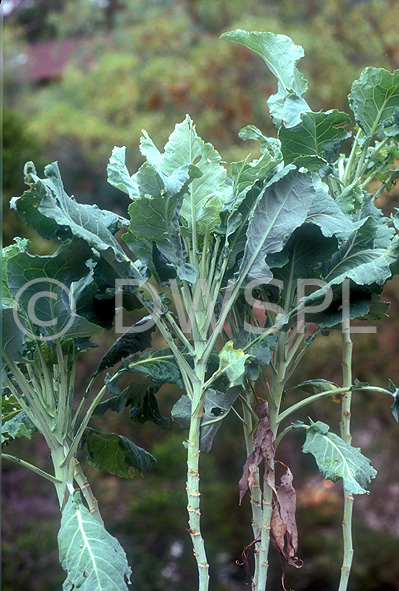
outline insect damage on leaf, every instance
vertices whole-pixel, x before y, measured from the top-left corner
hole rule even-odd
[[[298,534],[295,515],[296,509],[296,492],[292,484],[293,476],[290,469],[286,466],[286,471],[280,479],[280,486],[275,487],[276,502],[273,508],[273,513],[271,523],[271,542],[279,554],[282,564],[282,576],[281,580],[284,591],[286,591],[285,582],[285,564],[287,563],[294,567],[299,568],[303,566],[303,561],[297,558],[296,555],[298,548]]]
[[[257,406],[256,413],[260,419],[258,424],[256,433],[253,442],[254,450],[247,458],[243,468],[243,473],[239,482],[240,500],[240,505],[248,487],[252,493],[255,482],[254,474],[263,459],[265,462],[266,478],[269,485],[274,489],[274,474],[273,470],[270,466],[270,460],[274,459],[275,451],[273,445],[273,433],[270,427],[270,420],[268,403],[265,401]]]

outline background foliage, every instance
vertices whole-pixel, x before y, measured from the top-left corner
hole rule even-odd
[[[98,3],[91,0],[34,0],[17,0],[5,19],[5,142],[4,157],[5,243],[27,230],[7,208],[10,197],[21,193],[23,162],[35,159],[39,171],[43,163],[58,160],[67,191],[76,193],[79,199],[124,212],[127,204],[106,182],[106,164],[114,145],[127,145],[127,166],[133,172],[142,162],[137,146],[143,127],[159,146],[164,144],[174,125],[190,113],[201,136],[212,143],[226,159],[241,159],[249,148],[236,135],[243,125],[256,124],[266,135],[273,134],[265,99],[276,90],[258,57],[218,38],[222,32],[238,28],[284,33],[305,48],[306,57],[301,63],[301,70],[312,83],[307,99],[312,108],[348,110],[347,97],[352,82],[367,64],[392,70],[399,68],[399,4],[394,0],[355,1],[351,0],[299,1],[287,0],[110,0]],[[128,552],[137,590],[144,591],[166,591],[179,585],[182,591],[192,589],[191,551],[186,529],[184,487],[183,435],[175,424],[169,432],[159,432],[152,424],[135,430],[127,418],[105,416],[110,428],[129,436],[158,458],[155,467],[141,479],[125,482],[87,467],[89,479],[103,509],[103,517]],[[399,536],[399,520],[396,509],[399,497],[397,446],[399,435],[393,428],[389,410],[377,396],[365,394],[354,398],[353,442],[371,459],[379,474],[371,487],[371,496],[358,499],[355,537],[357,552],[351,585],[353,589],[399,591],[396,549]],[[7,464],[3,477],[3,589],[9,591],[25,588],[49,591],[59,588],[63,576],[54,556],[58,509],[48,484]],[[238,507],[238,482],[246,454],[234,437],[237,423],[228,422],[218,434],[219,444],[204,460],[204,529],[210,541],[209,551],[221,568],[213,576],[216,591],[243,589],[245,573],[234,561],[239,560],[244,540],[251,542],[247,506]],[[297,453],[302,442],[299,434],[285,439],[283,451],[295,467],[299,504],[300,556],[306,560],[302,571],[287,573],[287,584],[297,589],[336,589],[335,556],[340,554],[340,489],[321,480],[310,458]],[[386,298],[392,302],[391,319],[381,322],[376,335],[354,335],[354,375],[360,380],[385,385],[387,375],[398,381],[399,294],[397,281],[388,287]],[[27,44],[61,40],[74,37],[88,40],[69,61],[62,77],[41,84],[26,77]],[[340,381],[339,355],[340,336],[320,341],[317,358],[303,360],[303,380],[311,376]],[[16,442],[14,452],[28,458],[44,454],[40,438]],[[87,366],[81,366],[79,389],[90,372],[89,361],[95,364],[113,338],[109,334],[109,342],[87,356]],[[167,414],[176,399],[175,391],[164,387],[159,398],[162,414]],[[321,420],[337,415],[335,404],[315,408]],[[399,206],[398,188],[385,197],[387,212]],[[34,238],[34,249],[39,253],[47,251],[49,246]],[[269,584],[271,590],[279,585],[278,565]],[[101,421],[92,426],[102,429]]]

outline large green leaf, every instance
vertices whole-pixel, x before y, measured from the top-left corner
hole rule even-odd
[[[379,137],[384,137],[384,126],[392,124],[392,119],[399,107],[399,70],[396,70],[393,74],[382,68],[367,67],[362,73],[359,79],[353,83],[349,99],[350,104],[357,122],[367,136],[371,137],[375,135]]]
[[[358,286],[365,286],[367,291],[368,286],[374,286],[379,290],[392,275],[394,265],[399,263],[399,236],[393,236],[389,231],[385,234],[383,222],[379,223],[370,216],[361,227],[347,240],[343,243],[338,251],[334,253],[330,260],[325,262],[320,269],[322,279],[331,287],[339,286],[346,280],[350,280]],[[306,305],[324,297],[324,291],[319,289],[306,298]]]
[[[149,163],[166,175],[170,175],[177,169],[194,165],[199,172],[193,175],[199,177],[193,179],[183,200],[180,215],[184,219],[190,232],[193,216],[198,223],[207,218],[206,205],[211,197],[219,196],[223,202],[226,191],[225,185],[226,171],[221,162],[221,157],[212,145],[203,141],[198,135],[190,117],[186,116],[185,120],[176,126],[168,141],[162,155],[157,149],[146,133],[139,147]]]
[[[41,333],[44,337],[50,340],[56,336],[67,336],[75,338],[91,336],[102,332],[102,328],[90,322],[75,312],[72,284],[89,274],[87,263],[93,253],[85,241],[75,239],[68,244],[62,245],[54,255],[42,256],[31,255],[26,252],[21,252],[9,259],[7,269],[9,289],[14,298],[18,298],[18,308],[24,312],[29,328],[30,335]]]
[[[279,130],[279,138],[281,142],[281,148],[285,164],[293,162],[299,167],[303,166],[317,170],[333,160],[336,156],[341,145],[351,135],[345,130],[345,126],[351,123],[350,117],[345,113],[335,110],[315,113],[304,113],[300,114],[301,122],[292,127],[281,126]],[[309,156],[313,158],[313,162],[309,160]]]
[[[297,124],[301,112],[311,111],[303,97],[307,89],[307,83],[295,66],[304,53],[302,47],[295,45],[289,37],[272,33],[252,32],[241,30],[236,30],[222,34],[221,38],[237,42],[260,55],[272,73],[278,79],[278,93],[269,98],[268,103],[272,117],[278,127],[283,123],[288,126]]]
[[[179,277],[194,283],[196,276],[195,270],[184,262],[183,250],[180,233],[179,217],[186,188],[190,178],[187,166],[183,166],[173,171],[168,178],[164,173],[159,174],[151,164],[144,164],[136,174],[140,197],[133,200],[129,207],[130,222],[129,231],[138,240],[145,240],[156,244],[157,248],[172,265],[176,267]]]
[[[221,425],[221,421],[225,418],[236,400],[240,392],[240,387],[232,387],[225,392],[221,392],[210,388],[206,391],[204,405],[204,412],[201,420],[200,437],[200,452],[210,452],[214,438]],[[175,404],[172,410],[172,419],[179,423],[184,428],[189,428],[190,424],[192,408],[191,400],[187,395],[183,395]]]
[[[116,538],[112,537],[82,503],[80,492],[76,491],[74,495],[70,497],[62,513],[61,525],[58,535],[59,555],[61,564],[68,576],[63,585],[63,591],[69,591],[79,589],[83,591],[128,591],[127,583],[130,583],[131,570],[127,562],[126,554]]]
[[[152,455],[142,448],[141,448],[125,437],[115,433],[102,433],[94,429],[88,427],[84,432],[82,440],[82,445],[86,445],[89,453],[88,460],[91,465],[98,469],[105,470],[121,478],[131,478],[138,473],[151,469],[152,465],[156,460]]]
[[[317,193],[312,177],[309,173],[290,169],[285,176],[274,178],[267,184],[252,214],[247,233],[247,241],[240,269],[240,273],[246,273],[251,278],[267,279],[273,276],[265,261],[265,256],[281,251],[296,228],[302,225],[305,220],[309,209]]]
[[[108,381],[109,386],[115,386],[124,373],[142,373],[148,375],[155,381],[161,384],[166,383],[174,383],[183,389],[184,385],[180,370],[170,349],[160,349],[134,355],[127,361],[125,361],[115,374]]]
[[[57,163],[53,163],[45,167],[45,178],[41,179],[36,173],[33,163],[26,164],[26,182],[30,188],[20,197],[12,199],[11,206],[16,210],[23,221],[32,226],[42,236],[47,239],[57,238],[63,241],[68,240],[74,237],[84,240],[87,244],[103,262],[103,274],[112,268],[113,278],[118,277],[126,278],[131,277],[141,278],[137,270],[125,254],[122,248],[114,237],[120,226],[128,223],[122,217],[111,212],[99,209],[96,205],[80,204],[76,202],[74,198],[68,196],[64,189]]]
[[[311,453],[315,458],[319,469],[325,478],[335,482],[341,478],[343,479],[345,490],[352,494],[362,494],[367,493],[366,486],[376,476],[376,472],[371,465],[371,461],[361,454],[360,450],[349,445],[336,435],[329,432],[329,426],[319,420],[306,428],[306,439],[303,449],[303,453]]]

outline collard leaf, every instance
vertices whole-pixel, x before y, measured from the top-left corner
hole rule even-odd
[[[98,255],[103,263],[102,274],[106,274],[107,270],[112,270],[112,276],[108,279],[112,285],[116,277],[125,278],[130,277],[141,278],[136,268],[126,255],[114,236],[121,225],[126,225],[127,221],[120,216],[108,211],[99,209],[96,205],[78,204],[74,198],[68,196],[64,189],[57,163],[46,166],[44,180],[38,177],[32,162],[26,164],[26,182],[30,188],[20,197],[12,199],[11,206],[16,210],[23,221],[32,226],[43,237],[47,239],[57,238],[62,241],[70,240],[74,237],[83,240]]]
[[[114,365],[123,359],[133,354],[144,350],[151,347],[152,342],[151,335],[155,330],[155,323],[152,323],[149,328],[142,329],[145,325],[151,321],[152,316],[146,316],[137,322],[125,333],[120,337],[117,340],[105,354],[101,360],[96,370],[95,375],[96,375],[105,369]]]
[[[89,463],[97,469],[106,470],[112,474],[122,478],[131,478],[138,473],[151,469],[152,465],[156,460],[150,453],[134,444],[134,443],[125,437],[114,433],[102,433],[94,429],[88,427],[84,432],[82,440],[82,446],[86,445],[89,453],[88,458]]]
[[[13,310],[11,307],[5,306],[3,303],[2,308],[2,353],[5,353],[8,357],[14,361],[24,361],[23,355],[26,348],[26,336],[28,331],[26,319],[20,314],[18,309]],[[4,355],[2,355],[2,363],[4,363]],[[15,320],[17,315],[18,322]]]
[[[23,410],[16,411],[10,418],[4,417],[2,419],[2,424],[1,431],[2,445],[7,445],[16,438],[25,437],[31,440],[32,434],[38,430],[31,420]],[[2,413],[3,415],[3,408]]]
[[[281,147],[281,143],[278,139],[270,137],[266,137],[256,126],[252,125],[248,125],[240,130],[238,135],[242,139],[246,140],[250,140],[259,142],[260,146],[260,152],[268,156],[272,156],[273,160],[280,162],[282,161]]]
[[[305,220],[309,209],[316,195],[316,189],[313,182],[312,176],[308,173],[290,169],[283,177],[278,176],[277,180],[271,180],[266,186],[253,212],[247,231],[247,241],[240,269],[241,273],[248,274],[248,278],[260,278],[266,281],[272,274],[265,261],[266,256],[281,251],[296,228],[302,225]]]
[[[382,139],[385,135],[384,130],[385,126],[391,125],[391,121],[399,107],[399,69],[392,73],[382,68],[367,67],[362,73],[359,79],[353,83],[349,99],[350,104],[357,122],[367,136],[372,137],[375,135]]]
[[[341,478],[343,479],[345,489],[352,494],[363,494],[368,492],[365,488],[370,481],[375,477],[377,473],[371,465],[371,461],[361,454],[360,450],[349,445],[336,435],[329,432],[329,427],[324,422],[318,421],[308,426],[306,432],[306,439],[303,449],[303,453],[310,453],[314,456],[320,471],[325,478],[335,482]]]
[[[131,408],[129,412],[130,419],[137,425],[141,425],[148,421],[152,422],[162,429],[167,429],[170,425],[170,421],[161,415],[155,395],[162,385],[155,382],[151,379],[146,379],[139,381],[132,381],[127,388],[113,397],[99,404],[96,408],[95,415],[102,416],[108,409],[120,413],[126,408],[130,406]]]
[[[135,179],[130,176],[125,163],[126,151],[126,147],[114,147],[107,167],[108,183],[120,190],[128,194],[130,198],[135,198],[139,196],[139,191]]]
[[[180,370],[170,349],[160,349],[138,354],[132,356],[128,362],[126,361],[110,379],[111,384],[115,385],[122,375],[126,373],[143,373],[149,376],[156,382],[160,384],[169,383],[175,384],[183,389],[184,385]]]
[[[225,418],[236,400],[240,392],[240,388],[234,387],[224,392],[217,391],[210,388],[206,391],[205,397],[203,417],[201,421],[200,436],[200,451],[205,453],[210,451],[213,443],[214,438],[221,425],[222,420]],[[183,395],[174,405],[171,415],[173,420],[179,423],[182,428],[190,428],[191,412],[191,400],[187,395]]]
[[[292,127],[281,126],[279,130],[279,138],[281,142],[281,148],[285,164],[294,162],[298,167],[305,166],[311,161],[306,158],[310,156],[315,159],[315,163],[311,166],[311,170],[317,170],[334,160],[342,143],[351,135],[345,130],[345,126],[351,123],[350,117],[345,113],[335,110],[315,113],[302,113],[300,116],[301,122]]]
[[[63,590],[81,589],[83,591],[128,591],[127,583],[130,583],[131,570],[127,562],[126,554],[116,538],[111,536],[83,504],[80,493],[76,491],[74,495],[70,497],[62,513],[61,526],[58,534],[59,556],[61,565],[68,575],[63,585]]]
[[[302,47],[295,45],[291,39],[284,35],[278,35],[271,33],[241,31],[240,29],[220,35],[222,39],[232,40],[259,54],[278,81],[278,93],[272,96],[268,101],[271,114],[277,126],[281,125],[284,120],[286,125],[295,125],[301,112],[310,110],[308,106],[302,97],[307,89],[307,83],[295,66],[304,53]]]
[[[76,313],[75,301],[71,287],[72,283],[79,280],[89,274],[87,263],[92,255],[92,251],[83,240],[73,240],[68,244],[62,245],[55,254],[48,256],[35,256],[22,252],[9,259],[7,267],[9,289],[14,298],[19,298],[18,304],[20,309],[26,311],[29,331],[30,335],[41,333],[45,339],[51,340],[56,336],[67,336],[75,338],[86,337],[102,333],[102,328],[90,322],[83,317]]]
[[[391,391],[394,396],[394,401],[391,407],[391,411],[397,423],[399,422],[399,388],[396,388],[395,384],[390,379],[389,382],[388,389]]]
[[[226,177],[226,171],[221,162],[221,157],[212,145],[203,141],[198,135],[190,117],[186,116],[185,120],[176,126],[167,143],[159,165],[160,169],[167,175],[181,166],[195,166],[199,172],[190,184],[189,189],[183,200],[180,215],[186,221],[188,228],[191,228],[193,216],[200,222],[203,208],[212,196],[224,193],[224,189]],[[148,158],[148,149],[145,154]]]
[[[231,385],[241,385],[245,371],[245,364],[251,355],[245,354],[241,349],[235,350],[233,341],[228,341],[219,353],[219,371],[225,372],[229,380]]]

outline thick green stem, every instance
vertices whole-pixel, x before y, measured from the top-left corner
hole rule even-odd
[[[252,488],[250,500],[252,519],[251,525],[253,531],[254,541],[261,537],[263,516],[262,515],[262,494],[259,475],[259,469],[253,474],[254,482]],[[251,396],[250,392],[246,390],[243,397],[242,406],[244,422],[244,434],[247,456],[248,456],[254,451],[253,442],[253,419],[251,409]],[[255,543],[254,557],[255,567],[254,566],[253,587],[255,589],[259,577],[260,567],[260,556],[258,548]]]
[[[187,504],[188,515],[189,531],[192,541],[194,555],[197,563],[199,582],[199,591],[207,591],[209,584],[209,566],[206,555],[204,540],[202,536],[200,520],[201,513],[200,509],[199,470],[200,446],[200,430],[204,404],[203,379],[205,369],[202,365],[196,367],[196,371],[198,378],[198,382],[194,384],[192,396],[192,413],[188,440],[187,443],[187,481],[186,486],[188,505]]]
[[[352,529],[353,495],[344,489],[344,508],[342,525],[343,537],[343,559],[340,579],[338,591],[346,591],[350,575],[354,551],[352,541]],[[344,387],[350,387],[352,380],[352,352],[353,346],[348,327],[343,327],[342,337],[343,345],[342,371],[343,375],[343,383]],[[350,425],[351,411],[351,401],[352,393],[350,390],[344,394],[342,402],[341,419],[340,428],[341,426],[341,436],[344,441],[349,444],[351,443]]]
[[[103,522],[98,506],[98,502],[93,493],[90,485],[86,477],[78,460],[75,460],[75,464],[74,479],[82,492],[91,514],[93,514],[103,526]]]

